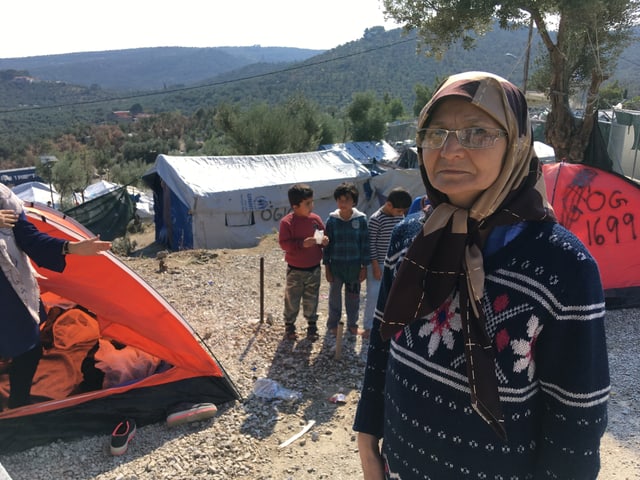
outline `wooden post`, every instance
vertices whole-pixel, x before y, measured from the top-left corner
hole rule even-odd
[[[336,340],[336,344],[335,359],[337,360],[341,358],[342,344],[343,330],[344,324],[341,320],[337,325]]]
[[[260,323],[264,323],[264,257],[260,257]]]

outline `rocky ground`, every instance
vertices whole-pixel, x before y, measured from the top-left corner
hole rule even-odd
[[[313,479],[352,480],[361,476],[355,435],[351,429],[366,357],[367,340],[344,334],[340,358],[336,358],[336,338],[325,335],[327,283],[322,284],[320,310],[320,339],[312,343],[302,337],[296,342],[284,341],[281,317],[284,273],[284,263],[275,236],[265,238],[257,248],[238,250],[205,250],[171,253],[166,260],[167,271],[160,273],[154,245],[139,248],[132,256],[121,256],[124,262],[144,278],[181,313],[208,344],[243,396],[243,400],[219,407],[218,415],[211,419],[170,428],[163,423],[140,428],[125,455],[116,458],[109,454],[109,432],[67,443],[59,442],[10,455],[0,454],[0,461],[14,480],[62,479],[69,480],[247,479],[262,480]],[[640,480],[640,394],[638,383],[640,368],[640,310],[609,311],[607,320],[613,390],[611,395],[609,428],[602,444],[602,479]],[[264,400],[253,394],[258,378],[267,378],[302,396],[298,401]],[[308,432],[289,445],[281,448],[280,444],[302,430],[310,422],[315,422]],[[260,258],[264,260],[264,301],[260,307]],[[329,398],[336,393],[345,394],[345,404],[332,403]],[[141,236],[138,245],[147,245]]]

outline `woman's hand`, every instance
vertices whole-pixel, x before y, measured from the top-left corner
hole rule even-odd
[[[18,216],[16,212],[13,210],[4,209],[6,210],[0,210],[0,228],[13,228],[17,222]]]
[[[100,252],[109,250],[111,247],[111,242],[101,241],[98,236],[92,238],[75,242],[69,242],[69,253],[72,254],[84,256],[96,255]]]
[[[358,447],[360,457],[362,466],[364,480],[384,480],[384,463],[380,451],[378,439],[373,435],[365,433],[359,432],[357,437]]]

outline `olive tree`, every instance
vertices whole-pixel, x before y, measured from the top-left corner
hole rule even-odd
[[[473,48],[476,38],[490,29],[496,19],[502,29],[513,29],[533,24],[545,48],[549,70],[547,91],[551,108],[546,122],[545,133],[547,142],[553,146],[557,157],[572,162],[581,162],[594,124],[600,85],[611,76],[621,52],[633,39],[633,28],[637,23],[640,10],[640,0],[507,0],[500,2],[484,0],[383,0],[387,15],[403,25],[406,30],[417,30],[419,37],[419,47],[429,55],[442,56],[453,43],[460,42],[465,49]],[[569,102],[571,92],[577,88],[584,88],[586,101],[583,120],[578,122],[573,115]]]

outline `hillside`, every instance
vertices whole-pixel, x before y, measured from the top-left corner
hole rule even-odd
[[[508,31],[496,29],[479,38],[475,50],[467,51],[458,45],[452,47],[439,61],[418,51],[418,42],[415,33],[406,34],[400,29],[385,31],[383,27],[374,27],[366,30],[362,38],[323,52],[282,47],[156,48],[70,54],[0,60],[0,149],[7,142],[24,144],[42,137],[64,133],[79,125],[113,123],[112,111],[130,109],[134,104],[142,107],[145,112],[179,111],[188,115],[200,108],[217,106],[224,102],[247,106],[258,103],[281,104],[298,92],[315,102],[324,110],[340,114],[357,92],[372,91],[380,97],[385,95],[402,100],[408,115],[412,113],[416,84],[432,86],[436,80],[458,71],[475,69],[492,71],[522,86],[523,60],[527,42],[527,29]],[[635,73],[640,62],[640,49],[637,41],[622,53],[617,70],[611,81],[618,80],[628,91],[629,97],[640,95],[640,81]],[[533,60],[540,46],[535,34],[530,72],[535,69]],[[16,82],[13,78],[19,74],[23,80]]]
[[[11,70],[28,71],[31,76],[43,81],[52,82],[61,82],[89,87],[95,84],[104,90],[133,91],[147,91],[195,84],[203,80],[256,63],[290,63],[304,60],[323,52],[321,50],[275,47],[262,47],[257,45],[249,47],[194,48],[172,47],[147,48],[94,52],[76,53],[20,58],[0,59],[0,70]]]

